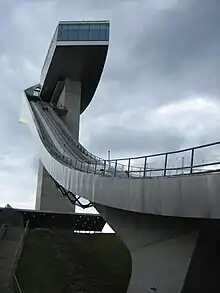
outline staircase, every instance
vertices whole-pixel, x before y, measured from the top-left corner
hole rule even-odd
[[[7,226],[3,223],[1,231],[4,231],[0,240],[0,292],[3,293],[7,293],[12,292],[10,289],[10,282],[12,277],[14,264],[16,257],[18,251],[21,244],[21,240],[24,232],[24,228],[19,227]]]
[[[24,223],[23,216],[18,212],[9,206],[6,206],[6,208],[2,209],[0,213],[0,293],[14,293],[15,291],[20,293],[18,284],[15,286],[13,281],[16,279],[14,274],[21,252],[23,246],[24,238],[26,234],[28,227],[28,223],[26,223],[26,227],[24,227]]]

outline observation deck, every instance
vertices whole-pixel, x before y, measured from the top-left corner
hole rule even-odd
[[[64,85],[64,81],[66,77],[70,78],[71,80],[80,81],[82,85],[81,94],[81,101],[80,114],[84,111],[89,104],[93,97],[99,82],[105,62],[108,48],[109,38],[109,21],[63,21],[58,24],[50,45],[48,51],[42,70],[40,79],[41,93],[41,97],[43,101],[47,102],[58,99]]]

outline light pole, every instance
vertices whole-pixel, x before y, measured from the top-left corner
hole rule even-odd
[[[108,150],[108,155],[109,167],[110,165],[110,150]]]

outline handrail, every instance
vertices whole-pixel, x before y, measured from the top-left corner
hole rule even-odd
[[[178,150],[174,151],[164,152],[152,154],[140,156],[130,157],[121,158],[111,159],[110,162],[113,161],[117,160],[118,161],[128,160],[131,159],[131,160],[136,159],[141,159],[146,157],[150,158],[151,157],[163,156],[167,154],[167,155],[171,154],[175,154],[184,152],[191,151],[197,149],[203,148],[220,144],[220,141],[216,141],[218,142],[214,142],[201,145],[188,148]],[[109,161],[108,159],[107,161]]]
[[[71,157],[64,151],[61,153],[55,146],[49,135],[47,135],[45,131],[45,127],[42,118],[36,110],[35,107],[35,103],[31,103],[32,109],[34,116],[33,118],[36,123],[37,129],[42,141],[43,142],[45,146],[51,154],[53,156],[57,159],[62,163],[72,168],[77,169],[81,171],[86,171],[90,173],[94,173],[95,165],[94,163],[87,163],[81,159],[81,160],[76,157]],[[102,163],[104,166],[104,161],[102,161],[101,166],[99,161],[98,163],[101,167]],[[85,167],[85,163],[88,168],[89,165],[89,169]],[[44,113],[43,111],[40,115]],[[77,151],[79,151],[78,148]]]
[[[195,160],[198,149],[203,149],[214,146],[220,145],[220,141],[201,145],[190,148],[181,149],[181,150],[158,153],[145,156],[141,156],[106,160],[102,159],[94,162],[90,162],[77,158],[73,153],[73,157],[65,151],[66,144],[60,136],[60,142],[64,151],[62,155],[59,150],[54,148],[53,144],[49,141],[40,117],[37,118],[36,112],[34,115],[38,125],[41,128],[39,134],[44,144],[47,142],[45,146],[51,154],[53,156],[61,162],[69,167],[85,172],[110,177],[136,178],[163,177],[178,175],[184,175],[189,174],[189,175],[207,172],[219,172],[220,168],[216,168],[220,163],[217,156],[216,161],[200,163]],[[182,159],[181,166],[178,165],[174,167],[172,162],[170,163],[170,159],[174,159],[171,156],[179,153],[189,152],[187,156],[180,158]],[[152,158],[160,158],[160,166],[155,165],[151,167],[149,161]],[[144,160],[138,165],[134,165],[133,160],[140,160],[140,159]],[[79,151],[81,151],[81,147],[75,143],[74,146]],[[185,160],[190,161],[186,165]],[[96,168],[98,165],[101,169]],[[123,164],[119,163],[123,161]]]
[[[0,239],[1,241],[4,236],[8,228],[8,225],[6,224],[2,224],[1,228],[0,229]],[[17,278],[15,274],[14,272],[12,277],[16,285],[16,286],[18,293],[22,293],[22,291]],[[14,267],[14,263],[13,262],[13,266],[11,270],[12,271]]]
[[[87,155],[91,158],[96,161],[103,161],[104,159],[97,156],[89,152],[83,145],[78,142],[74,141],[74,139],[72,137],[71,133],[68,129],[66,125],[60,118],[57,114],[51,107],[51,106],[47,104],[48,109],[49,108],[51,116],[56,117],[57,118],[55,118],[58,123],[59,121],[60,127],[61,125],[63,129],[65,133],[66,133],[68,137],[78,149],[78,150]],[[83,152],[82,151],[83,149]]]
[[[21,255],[24,243],[27,233],[28,233],[29,221],[27,221],[25,226],[24,231],[21,237],[21,239],[16,252],[15,254],[13,263],[11,268],[10,275],[10,285],[13,286],[13,278],[15,277],[15,273],[18,263],[19,260]],[[18,284],[20,289],[21,289],[19,284],[17,278],[16,279]]]
[[[21,288],[18,280],[15,274],[13,274],[13,279],[15,283],[15,285],[17,289],[18,293],[22,293],[22,289]]]
[[[6,232],[8,227],[7,224],[2,224],[1,228],[0,229],[0,240],[3,238]]]

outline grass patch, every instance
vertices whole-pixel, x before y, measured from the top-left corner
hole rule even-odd
[[[30,230],[27,236],[22,255],[17,270],[17,274],[23,293],[74,293],[78,292],[95,293],[120,293],[126,292],[131,272],[131,261],[129,253],[118,237],[114,234],[75,234],[71,231],[63,230]]]

